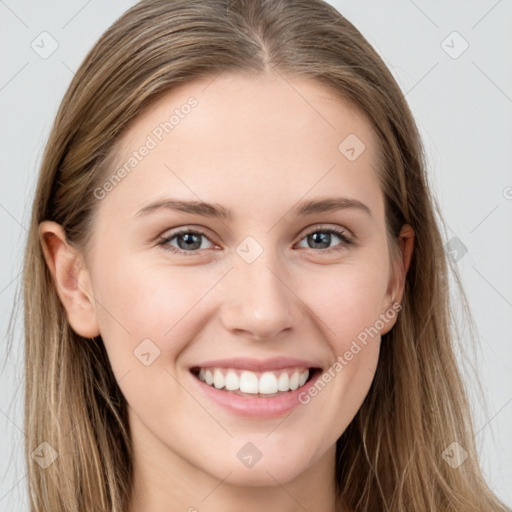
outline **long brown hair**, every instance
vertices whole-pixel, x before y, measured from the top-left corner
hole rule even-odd
[[[415,246],[402,301],[403,308],[393,329],[383,337],[380,358],[372,386],[360,410],[337,442],[336,476],[339,504],[361,512],[507,510],[485,484],[477,460],[468,405],[455,357],[452,306],[449,299],[449,270],[457,274],[446,257],[440,229],[442,218],[427,181],[424,153],[417,127],[401,91],[383,61],[357,29],[334,8],[320,0],[142,0],[124,14],[102,36],[80,66],[61,103],[43,157],[33,206],[24,263],[26,462],[28,467],[31,510],[57,512],[100,511],[123,512],[130,497],[133,463],[125,401],[112,372],[101,338],[83,339],[71,329],[45,262],[37,227],[45,219],[62,224],[69,242],[85,250],[93,227],[93,216],[100,203],[93,192],[112,169],[116,142],[128,123],[163,91],[200,77],[214,77],[221,72],[264,73],[268,70],[315,79],[335,91],[368,119],[377,134],[380,148],[379,177],[385,198],[389,247],[394,259],[400,256],[396,238],[404,222],[415,230]],[[31,453],[42,442],[48,443],[59,457],[46,469],[35,463]],[[452,468],[441,455],[455,441],[470,455],[458,468]]]

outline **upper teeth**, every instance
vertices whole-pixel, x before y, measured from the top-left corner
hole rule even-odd
[[[241,392],[255,394],[272,394],[281,391],[295,390],[299,387],[305,384],[309,376],[309,369],[294,370],[290,374],[286,371],[273,372],[269,371],[258,373],[246,370],[242,371],[241,370],[213,368],[205,369],[201,368],[198,375],[199,379],[218,389],[235,390],[240,390]]]

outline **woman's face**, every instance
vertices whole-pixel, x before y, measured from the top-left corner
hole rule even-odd
[[[129,405],[129,420],[137,461],[168,472],[189,470],[242,485],[275,485],[334,463],[335,444],[360,407],[370,387],[377,364],[381,334],[389,331],[397,317],[392,300],[400,301],[402,287],[393,283],[385,231],[384,200],[377,177],[377,141],[367,121],[316,81],[269,74],[256,77],[224,74],[181,86],[164,95],[140,115],[124,134],[112,180],[96,188],[98,207],[86,275],[94,306],[90,321],[103,340],[120,387]]]

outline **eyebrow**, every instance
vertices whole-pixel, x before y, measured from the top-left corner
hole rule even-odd
[[[171,199],[163,199],[147,205],[137,212],[135,216],[144,216],[156,211],[163,209],[172,210],[206,217],[217,218],[223,220],[233,220],[233,212],[220,204],[197,201],[186,201]],[[302,217],[318,213],[350,209],[361,211],[372,217],[372,213],[369,207],[360,201],[352,198],[334,197],[329,197],[315,200],[304,201],[295,206],[291,211],[297,216]]]

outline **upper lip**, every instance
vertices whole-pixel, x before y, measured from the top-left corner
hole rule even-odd
[[[320,364],[310,361],[301,359],[285,357],[277,357],[265,359],[259,359],[240,357],[224,359],[206,361],[193,366],[192,368],[210,368],[214,367],[219,368],[229,368],[263,372],[264,371],[270,371],[296,367],[315,368],[321,368]]]

